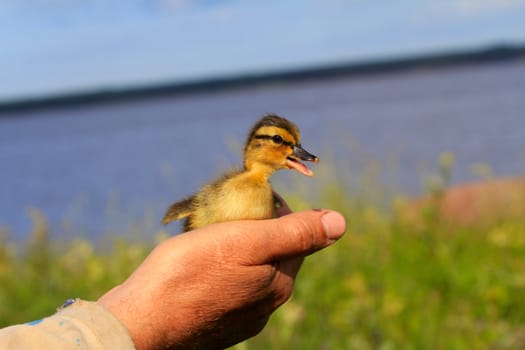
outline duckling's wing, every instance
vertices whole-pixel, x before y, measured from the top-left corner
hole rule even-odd
[[[193,205],[195,197],[196,196],[192,196],[185,199],[175,203],[170,206],[167,211],[163,219],[162,218],[162,223],[165,225],[173,221],[179,220],[186,217],[190,216],[193,210]]]

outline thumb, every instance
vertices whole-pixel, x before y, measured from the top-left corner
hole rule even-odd
[[[293,213],[276,219],[260,221],[256,231],[252,229],[249,234],[243,236],[251,240],[250,249],[245,250],[249,255],[250,262],[254,264],[261,264],[293,257],[309,255],[317,251],[330,245],[340,238],[344,233],[346,226],[344,217],[339,212],[328,210],[310,210],[306,211]]]

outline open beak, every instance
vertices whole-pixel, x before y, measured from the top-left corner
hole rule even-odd
[[[305,165],[298,160],[314,162],[316,163],[319,162],[319,158],[305,150],[301,145],[297,145],[293,147],[293,153],[286,159],[286,164],[290,169],[294,169],[304,175],[309,176],[314,176],[313,172]]]

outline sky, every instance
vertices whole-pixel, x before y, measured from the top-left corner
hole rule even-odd
[[[5,101],[88,91],[229,76],[247,73],[301,68],[313,65],[361,61],[468,48],[476,48],[496,44],[525,44],[525,0],[396,0],[347,0],[269,0],[263,1],[219,0],[0,0],[0,102]]]

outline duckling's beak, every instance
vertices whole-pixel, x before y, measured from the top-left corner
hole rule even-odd
[[[315,163],[319,162],[319,158],[305,150],[301,145],[297,145],[293,147],[293,153],[287,157],[286,164],[290,169],[294,169],[299,172],[307,176],[314,176],[313,172],[305,165],[298,160],[315,162]]]

